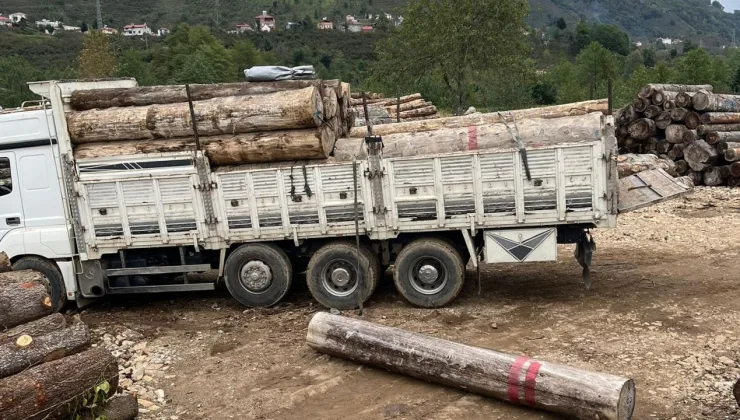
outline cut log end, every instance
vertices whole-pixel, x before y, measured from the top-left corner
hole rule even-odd
[[[16,341],[16,346],[21,348],[25,347],[29,345],[33,342],[33,338],[31,336],[27,335],[21,335]]]
[[[618,419],[623,420],[628,420],[632,418],[634,411],[636,396],[636,389],[634,381],[631,379],[624,383],[620,392],[618,404]]]

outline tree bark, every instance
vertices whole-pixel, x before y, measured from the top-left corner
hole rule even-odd
[[[657,156],[650,154],[634,154],[630,153],[617,156],[617,168],[619,177],[622,178],[647,170],[659,168],[674,176],[676,175],[676,166],[673,161],[666,159],[662,159]]]
[[[708,144],[712,145],[721,143],[726,142],[740,142],[740,131],[721,132],[711,131],[706,134],[706,140]]]
[[[647,108],[651,104],[650,99],[641,97],[637,97],[633,102],[633,106],[636,112],[645,112]]]
[[[185,85],[165,85],[159,86],[128,88],[78,90],[73,92],[70,97],[70,105],[72,109],[78,111],[116,107],[145,106],[159,104],[184,103],[188,102]],[[194,84],[190,85],[192,101],[199,101],[222,97],[266,94],[289,90],[294,90],[312,87],[322,88],[324,83],[320,80],[286,80],[288,81],[227,83],[217,84]]]
[[[120,394],[122,395],[115,396],[107,401],[101,412],[96,412],[94,413],[90,411],[83,413],[80,420],[97,420],[103,418],[106,420],[133,420],[139,415],[138,399],[132,394]]]
[[[710,92],[714,89],[711,85],[692,85],[670,84],[647,84],[640,90],[639,95],[644,98],[651,98],[659,91],[691,92],[696,92],[702,90]]]
[[[725,132],[740,131],[740,123],[736,124],[715,124],[701,125],[697,127],[697,133],[700,137],[704,137],[710,132],[714,131],[719,132]]]
[[[740,160],[740,148],[727,148],[724,152],[724,159],[730,162],[734,162]]]
[[[732,176],[735,177],[740,177],[740,162],[735,162],[730,165],[730,171]]]
[[[658,129],[662,129],[663,130],[669,125],[672,123],[671,113],[668,111],[663,111],[656,117],[655,118],[655,123]]]
[[[686,113],[684,120],[686,127],[690,129],[696,129],[701,123],[700,117],[698,113],[691,111],[690,111]]]
[[[696,110],[703,111],[726,112],[740,112],[740,95],[719,94],[715,94],[703,92],[698,92],[692,99],[693,106]]]
[[[531,118],[555,118],[585,115],[594,112],[606,113],[608,102],[604,99],[598,100],[537,108],[509,111],[498,113],[484,113],[453,117],[390,124],[374,127],[374,135],[386,136],[390,134],[429,131],[445,128],[461,128],[476,125],[499,123],[503,121],[510,123],[515,120],[518,125],[520,120]],[[363,127],[356,127],[351,130],[350,137],[357,138],[364,138],[367,130]]]
[[[716,148],[718,152],[718,153],[723,154],[726,150],[731,149],[740,149],[740,142],[723,142],[725,141],[716,143]]]
[[[618,126],[626,126],[636,120],[639,116],[632,105],[628,105],[618,110],[615,114],[615,121]]]
[[[708,112],[701,115],[700,119],[702,124],[733,124],[740,123],[740,113],[726,112]]]
[[[703,176],[704,184],[708,186],[719,186],[723,184],[725,180],[722,176],[722,170],[718,167],[711,167],[703,170]]]
[[[652,103],[660,106],[665,104],[666,101],[674,101],[678,93],[675,91],[659,90],[652,96]]]
[[[33,367],[11,377],[0,379],[0,418],[7,420],[31,420],[68,418],[70,413],[80,405],[80,401],[84,396],[92,397],[91,389],[106,381],[111,385],[109,395],[114,394],[118,384],[118,366],[116,360],[108,351],[101,347],[96,347],[70,356]]]
[[[655,123],[652,119],[646,118],[640,118],[632,123],[629,127],[629,132],[630,136],[634,138],[639,140],[643,140],[653,136],[657,133],[657,128]]]
[[[292,130],[205,137],[201,138],[201,145],[211,163],[216,166],[223,165],[300,160],[325,159],[331,153],[336,137],[335,132],[326,126],[318,129]],[[180,138],[180,139],[146,140],[88,143],[77,145],[74,149],[75,159],[88,159],[102,157],[185,151],[195,151],[195,138]]]
[[[650,105],[644,110],[645,117],[652,119],[656,118],[659,114],[663,111],[661,107],[659,107],[656,105]]]
[[[2,273],[12,271],[12,266],[8,257],[6,253],[4,252],[0,252],[0,273]]]
[[[635,397],[634,382],[630,379],[515,356],[491,350],[469,346],[368,322],[325,313],[316,313],[308,326],[307,341],[309,346],[320,352],[393,371],[420,379],[460,388],[483,395],[518,404],[523,404],[581,419],[630,419],[633,413]]]
[[[684,158],[690,166],[692,170],[699,172],[711,167],[716,161],[718,157],[717,151],[703,140],[696,140],[687,146],[684,150]]]
[[[323,104],[318,90],[312,86],[304,89],[278,92],[264,95],[235,96],[193,102],[199,134],[203,136],[317,127],[322,124]],[[72,142],[76,144],[92,142],[184,137],[194,136],[189,109],[187,102],[171,104],[71,112],[67,114],[67,125]]]
[[[44,285],[39,282],[25,282],[21,283],[8,284],[0,289],[0,326],[4,329],[11,328],[24,323],[36,320],[52,313],[52,303]]]
[[[53,361],[79,352],[86,348],[90,345],[90,336],[88,328],[85,324],[79,323],[68,328],[55,330],[44,335],[33,336],[28,334],[33,340],[28,346],[20,346],[13,341],[0,345],[0,379],[13,375],[41,363]]]
[[[689,165],[686,161],[681,159],[681,160],[674,161],[676,170],[676,174],[679,175],[683,176],[687,174],[690,169]]]
[[[667,141],[673,144],[683,143],[683,134],[689,129],[685,125],[679,124],[672,124],[667,126],[665,130],[665,137]]]
[[[17,326],[4,332],[0,333],[0,345],[2,345],[12,341],[13,343],[20,335],[27,335],[34,337],[44,335],[54,331],[67,328],[69,324],[68,320],[61,313],[54,313],[40,319]]]
[[[684,145],[679,143],[680,144],[675,144],[667,154],[668,158],[675,161],[676,160],[683,157]]]
[[[506,125],[496,124],[473,125],[460,128],[445,128],[429,131],[388,134],[383,135],[384,148],[383,153],[385,157],[401,157],[476,150],[512,149],[517,146]],[[601,117],[598,113],[582,116],[552,119],[535,118],[519,120],[517,124],[519,136],[527,148],[563,143],[597,141],[601,135]],[[350,161],[355,158],[364,160],[365,150],[360,147],[364,139],[358,138],[338,140],[334,150],[334,155],[337,161]]]
[[[676,108],[672,110],[671,111],[671,119],[675,122],[683,122],[685,119],[686,114],[690,111],[685,108]]]

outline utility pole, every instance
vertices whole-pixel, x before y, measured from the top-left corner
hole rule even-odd
[[[96,0],[96,17],[98,30],[101,30],[103,27],[102,15],[101,6],[101,0]]]

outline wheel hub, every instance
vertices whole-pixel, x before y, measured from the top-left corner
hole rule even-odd
[[[255,292],[260,292],[265,290],[272,284],[272,274],[270,268],[266,264],[261,261],[250,261],[242,267],[240,274],[240,279],[243,285],[249,290]]]
[[[337,268],[332,271],[331,276],[331,280],[336,286],[340,287],[344,287],[348,285],[351,279],[349,271],[343,268]]]
[[[423,265],[419,270],[418,276],[420,281],[425,284],[432,284],[438,280],[439,276],[439,272],[434,266],[430,265]]]

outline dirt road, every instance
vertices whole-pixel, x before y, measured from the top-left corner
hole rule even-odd
[[[594,288],[586,293],[580,284],[580,270],[569,247],[562,247],[558,263],[483,267],[481,275],[482,289],[479,295],[476,272],[469,268],[466,288],[452,306],[437,310],[414,309],[399,298],[388,277],[369,304],[364,319],[470,344],[635,378],[637,388],[636,419],[739,419],[740,413],[731,395],[731,385],[740,375],[740,190],[702,188],[685,197],[620,217],[618,229],[597,231],[593,271]],[[305,287],[298,286],[279,307],[261,310],[243,309],[224,292],[115,299],[84,311],[82,319],[111,334],[133,330],[153,349],[165,349],[174,359],[166,374],[149,379],[166,393],[165,402],[141,417],[149,419],[460,419],[554,419],[561,418],[317,354],[305,346],[305,330],[311,315],[320,309],[311,299]]]

